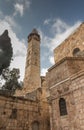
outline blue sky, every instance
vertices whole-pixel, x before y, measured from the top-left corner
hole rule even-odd
[[[57,46],[77,28],[81,23],[84,19],[84,0],[0,0],[0,36],[6,28],[7,29],[9,30],[9,35],[11,38],[11,40],[13,48],[14,56],[13,54],[13,59],[14,59],[11,64],[11,68],[16,67],[16,68],[20,68],[21,74],[21,80],[23,79],[24,75],[25,61],[27,46],[27,38],[28,34],[32,31],[33,28],[37,28],[38,32],[39,31],[41,38],[41,74],[44,75],[44,74],[48,68],[54,64],[53,55],[53,49]]]

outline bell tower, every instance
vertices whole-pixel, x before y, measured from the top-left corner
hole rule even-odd
[[[27,52],[26,65],[25,71],[24,84],[23,93],[25,93],[25,94],[33,91],[40,87],[41,87],[40,72],[40,35],[39,35],[37,30],[36,29],[32,29],[34,30],[29,34],[28,39],[28,48]]]

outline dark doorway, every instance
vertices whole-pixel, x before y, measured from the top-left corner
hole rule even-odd
[[[38,121],[34,121],[32,124],[32,130],[39,130],[39,122]]]

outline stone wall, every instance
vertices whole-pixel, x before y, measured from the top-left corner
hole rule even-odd
[[[56,65],[50,68],[47,74],[47,84],[49,88],[50,92],[50,95],[48,99],[50,104],[50,110],[51,126],[51,130],[83,130],[84,128],[84,113],[83,115],[84,109],[84,87],[83,89],[84,83],[84,58],[64,58],[66,59],[61,62],[61,60],[59,65]],[[61,115],[59,101],[61,100],[59,99],[64,99],[66,103],[66,106],[67,114]],[[78,65],[79,67],[79,68],[77,67]],[[58,76],[58,74],[59,75],[59,79]],[[63,75],[63,79],[62,77]],[[59,71],[59,74],[58,73]]]
[[[82,51],[84,50],[84,23],[80,25],[78,29],[75,29],[77,30],[66,39],[65,40],[64,42],[54,49],[54,57],[55,63],[56,63],[65,57],[73,57],[73,52],[75,48],[79,48],[81,52]]]
[[[66,57],[60,61],[49,69],[48,70],[47,76],[46,77],[48,88],[49,88],[60,82],[62,82],[62,81],[67,79],[73,74],[74,74],[79,71],[83,69],[84,67],[84,58],[80,57]]]
[[[48,107],[46,103],[47,102],[38,102],[22,98],[23,97],[15,98],[17,97],[12,97],[4,96],[0,95],[0,130],[32,130],[32,126],[34,122],[38,123],[39,127],[39,130],[48,130],[49,124],[48,125],[49,118],[48,111]],[[43,106],[44,103],[44,108]]]

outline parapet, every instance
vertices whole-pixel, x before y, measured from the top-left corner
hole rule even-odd
[[[30,42],[32,38],[33,38],[38,41],[40,41],[40,35],[39,35],[37,30],[35,29],[31,30],[33,31],[28,35],[28,42]]]

